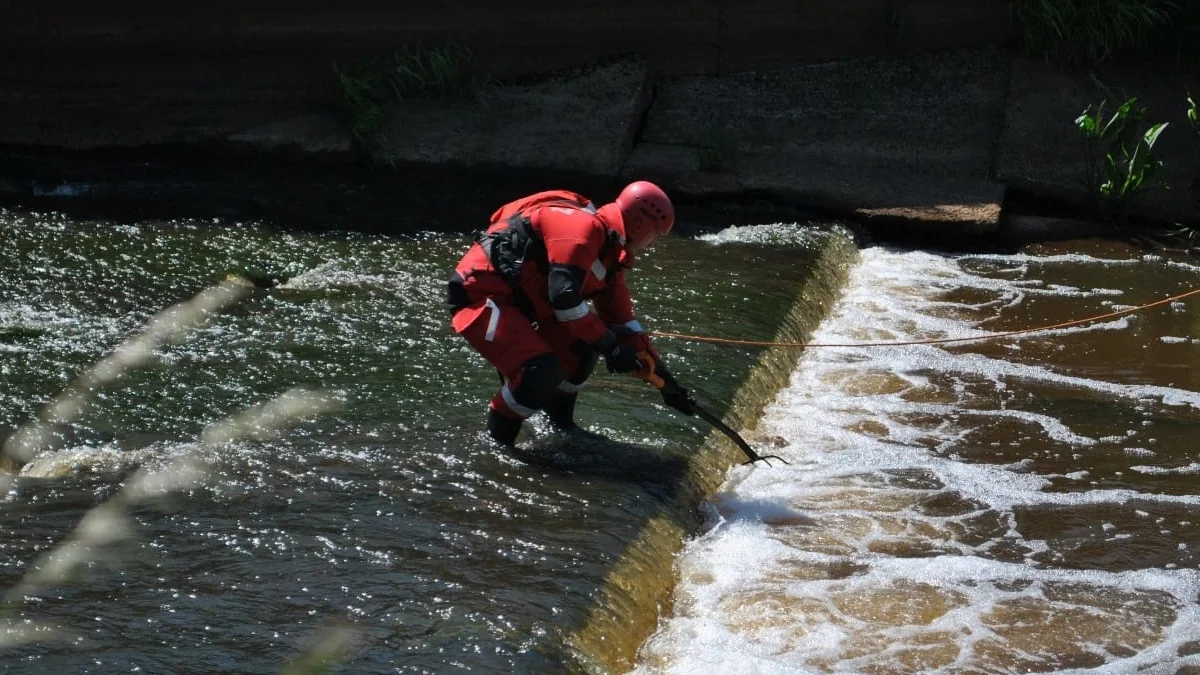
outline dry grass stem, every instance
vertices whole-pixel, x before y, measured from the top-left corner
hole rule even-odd
[[[8,438],[0,455],[9,458],[4,464],[22,466],[32,460],[37,454],[53,447],[55,440],[55,428],[76,420],[90,402],[96,390],[117,380],[126,371],[143,366],[149,362],[158,348],[179,341],[193,330],[206,324],[212,315],[235,304],[245,296],[247,289],[239,284],[227,281],[205,289],[191,299],[165,309],[152,317],[140,333],[119,344],[112,353],[85,372],[44,408],[39,419],[24,425]]]
[[[27,599],[48,588],[80,579],[93,564],[107,557],[115,559],[118,546],[132,542],[138,535],[129,509],[160,497],[198,487],[210,472],[210,464],[201,453],[241,441],[265,441],[298,420],[337,410],[341,405],[326,392],[293,387],[278,396],[208,426],[192,447],[156,469],[143,466],[127,478],[117,495],[88,511],[65,539],[29,566],[23,577],[0,597],[0,651],[19,645],[61,637],[57,629],[15,620]],[[142,332],[118,346],[113,353],[96,364],[46,407],[40,418],[16,431],[6,444],[0,459],[9,463],[24,462],[51,447],[56,426],[75,420],[90,401],[93,390],[117,380],[125,371],[145,365],[160,346],[176,342],[207,321],[212,314],[236,303],[246,292],[241,285],[223,282],[153,317]],[[334,631],[320,639],[310,656],[296,661],[297,672],[314,672],[318,664],[331,662],[349,643],[348,631]],[[0,474],[0,488],[6,492],[15,484],[11,475]]]

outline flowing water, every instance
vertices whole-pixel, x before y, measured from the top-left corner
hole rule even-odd
[[[1200,673],[1200,321],[1200,303],[1194,298],[1137,314],[1019,337],[943,345],[809,349],[758,427],[756,441],[791,460],[791,467],[734,469],[710,509],[708,529],[680,555],[676,607],[641,652],[638,673],[1163,673]],[[864,250],[843,298],[812,339],[821,343],[887,342],[967,337],[1053,324],[1131,307],[1200,287],[1200,265],[1097,243],[1077,242],[1070,246],[1039,246],[1015,255],[940,255],[873,248]]]
[[[46,448],[14,478],[0,472],[0,592],[13,604],[0,608],[0,665],[5,672],[271,673],[327,635],[349,636],[346,672],[563,672],[582,663],[566,638],[586,620],[609,571],[648,521],[670,501],[687,454],[703,443],[709,429],[664,407],[648,384],[601,373],[581,396],[578,420],[612,439],[597,449],[556,441],[539,419],[525,433],[550,466],[531,466],[495,449],[482,438],[484,408],[496,385],[495,374],[447,328],[442,285],[471,235],[441,232],[396,236],[278,231],[262,224],[206,221],[132,222],[72,218],[59,214],[0,209],[0,435],[8,436],[158,313],[248,265],[291,277],[278,288],[256,291],[177,342],[160,344],[148,366],[130,369],[59,407],[71,411]],[[798,292],[796,269],[808,267],[829,230],[785,226],[751,231],[741,242],[670,237],[630,275],[642,320],[649,326],[771,339]],[[192,455],[202,457],[207,475],[164,498],[131,506],[131,536],[96,526],[85,531],[130,543],[85,550],[78,575],[17,586],[35,570],[57,568],[39,563],[93,508],[139,484],[138,469],[159,470]],[[675,374],[718,412],[745,378],[757,355],[714,345],[663,344]],[[206,428],[300,385],[342,404],[333,414],[295,419],[271,437],[252,427],[238,442],[198,445]]]
[[[566,634],[583,622],[606,573],[670,493],[683,459],[710,431],[661,407],[643,384],[601,374],[581,399],[580,422],[611,437],[594,455],[555,443],[539,420],[525,434],[562,461],[548,468],[517,462],[482,439],[482,412],[496,380],[477,357],[446,331],[441,282],[470,235],[434,232],[404,237],[296,233],[246,223],[93,221],[0,210],[0,430],[7,436],[157,312],[250,263],[294,275],[282,287],[252,294],[179,343],[158,348],[156,362],[102,386],[43,453],[0,491],[0,592],[7,593],[90,509],[119,493],[138,467],[162,466],[192,451],[205,427],[298,385],[324,391],[343,406],[333,414],[294,420],[279,435],[202,448],[209,472],[198,485],[133,509],[133,544],[96,556],[76,579],[30,590],[4,611],[3,672],[274,672],[333,627],[351,636],[345,672],[559,672],[579,666]],[[1085,326],[962,345],[810,349],[749,439],[793,465],[734,469],[708,512],[708,526],[681,554],[675,604],[639,655],[638,673],[840,673],[1200,672],[1200,503],[1195,482],[1200,470],[1200,318],[1195,300]],[[1113,311],[1200,286],[1200,266],[1096,243],[1007,255],[948,255],[866,248],[842,299],[813,339],[835,343],[978,336]],[[632,276],[643,322],[657,329],[768,340],[797,291],[794,280],[827,230],[777,226],[666,240]],[[716,407],[732,395],[757,357],[751,349],[665,340],[658,343],[676,374]],[[35,643],[11,646],[32,631]]]

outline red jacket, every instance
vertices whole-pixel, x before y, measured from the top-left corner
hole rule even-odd
[[[501,297],[527,309],[534,321],[559,321],[575,337],[589,344],[596,344],[607,333],[609,324],[635,325],[632,304],[623,273],[633,260],[625,249],[624,225],[616,205],[608,205],[598,210],[582,195],[564,189],[537,193],[504,205],[492,215],[484,242],[474,244],[456,267],[456,274],[463,279],[463,287],[472,298]],[[497,251],[502,251],[514,232],[519,232],[514,241],[527,243],[523,249],[527,254],[510,283],[495,266]],[[588,300],[596,312],[589,311]],[[509,261],[521,256],[508,256]]]

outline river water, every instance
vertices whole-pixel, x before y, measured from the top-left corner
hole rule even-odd
[[[348,638],[347,672],[560,672],[584,662],[567,638],[586,622],[614,561],[673,497],[687,454],[703,443],[709,429],[664,407],[649,384],[601,373],[581,396],[578,421],[612,439],[591,451],[586,443],[559,443],[539,418],[524,434],[524,449],[546,465],[529,466],[493,448],[482,436],[485,405],[496,385],[495,374],[448,329],[443,282],[472,235],[432,231],[406,236],[280,231],[263,224],[188,220],[149,222],[78,219],[56,212],[0,211],[0,432],[25,427],[50,403],[66,417],[16,479],[0,473],[0,585],[6,601],[0,658],[7,672],[278,672],[280,666],[331,635]],[[646,325],[678,330],[699,325],[716,332],[770,340],[797,293],[795,267],[809,265],[827,230],[780,227],[722,245],[686,237],[670,238],[644,259],[632,280]],[[253,291],[188,334],[155,345],[148,363],[104,360],[161,312],[247,266],[289,277],[279,288]],[[200,458],[206,475],[160,498],[132,504],[105,524],[72,579],[50,578],[18,586],[41,562],[93,508],[141,486],[139,467],[158,474]],[[678,375],[720,413],[757,357],[709,345],[676,344],[665,355]],[[299,386],[341,407],[326,414],[271,422],[269,436],[260,417],[230,443],[199,443],[224,421]],[[110,370],[100,364],[125,363],[119,376],[87,375]]]
[[[640,673],[1200,673],[1200,490],[1200,304],[1193,300],[1088,325],[968,344],[810,349],[761,422],[756,440],[792,461],[791,466],[734,470],[709,510],[709,529],[680,556],[676,607],[642,651]],[[1015,255],[946,255],[872,248],[863,251],[842,300],[812,339],[819,343],[888,342],[966,337],[1036,327],[1116,311],[1200,287],[1200,265],[1102,244],[1077,242],[1069,246],[1037,246]]]
[[[592,457],[570,445],[561,466],[532,467],[495,450],[480,435],[495,376],[446,329],[441,283],[470,236],[439,231],[403,237],[288,232],[247,223],[86,221],[58,214],[0,211],[6,238],[0,257],[0,428],[7,436],[161,310],[249,264],[292,276],[281,288],[255,291],[178,342],[157,347],[155,360],[99,387],[5,491],[0,504],[0,591],[9,592],[95,506],[123,493],[141,467],[157,468],[199,453],[208,472],[192,486],[130,508],[133,536],[89,559],[74,580],[29,589],[1,615],[8,641],[0,655],[5,672],[274,672],[327,634],[347,636],[346,672],[559,672],[579,667],[565,631],[583,622],[608,569],[666,499],[683,458],[710,430],[662,407],[642,383],[600,374],[581,400],[579,421],[613,439]],[[734,469],[707,512],[708,526],[679,557],[677,599],[639,655],[638,673],[1181,672],[1200,667],[1198,440],[1200,433],[1200,319],[1192,301],[1088,326],[953,346],[810,348],[749,439],[793,465]],[[946,255],[868,247],[854,266],[846,293],[813,340],[840,344],[968,336],[1049,324],[1147,302],[1200,285],[1200,266],[1099,243],[1004,255]],[[670,239],[648,256],[632,281],[645,324],[666,330],[769,341],[796,291],[791,280],[830,230],[781,225]],[[663,339],[659,344],[676,374],[719,410],[756,360],[755,350]],[[341,405],[329,413],[290,420],[274,433],[209,447],[195,442],[212,425],[299,385]],[[538,420],[524,435],[560,459],[555,439]]]

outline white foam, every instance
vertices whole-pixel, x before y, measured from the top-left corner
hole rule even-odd
[[[124,448],[112,443],[74,445],[41,453],[21,469],[20,476],[27,478],[58,478],[75,475],[98,474],[116,474],[141,466],[157,466],[195,448],[195,444],[162,441],[138,448]]]
[[[830,230],[824,230],[792,223],[777,222],[769,224],[734,226],[725,228],[716,233],[701,235],[695,238],[717,246],[734,243],[764,244],[773,245],[809,245],[829,235],[832,230],[838,232],[847,237],[849,233],[838,225]]]
[[[1079,391],[1082,400],[1125,401],[1131,410],[1157,405],[1200,409],[1200,393],[1179,388],[1091,379],[1042,366],[925,345],[891,347],[808,349],[791,380],[759,422],[759,433],[785,440],[770,450],[790,460],[791,466],[734,469],[710,509],[711,530],[689,543],[681,555],[675,612],[641,651],[638,673],[1014,672],[1039,671],[1104,673],[1173,672],[1181,665],[1200,665],[1200,656],[1182,649],[1200,633],[1200,572],[1168,566],[1118,571],[1075,569],[1046,564],[1056,551],[1051,542],[1022,537],[1016,514],[1023,509],[1125,508],[1150,518],[1147,509],[1200,507],[1200,497],[1121,488],[1075,491],[1049,490],[1055,477],[1089,480],[1089,471],[1044,475],[1033,472],[1031,459],[1006,464],[964,460],[956,454],[974,428],[991,424],[1016,425],[1029,440],[1073,454],[1104,446],[1143,462],[1130,470],[1143,475],[1199,473],[1200,465],[1159,467],[1155,451],[1122,446],[1131,431],[1085,434],[1046,411],[1021,410],[973,398],[1040,384]],[[925,253],[866,249],[838,306],[811,339],[818,343],[890,341],[986,335],[969,317],[1021,306],[1031,295],[1099,299],[1123,293],[1028,277],[1034,265],[1101,265],[1133,270],[1164,261],[1144,258],[1113,260],[1083,256],[979,255],[948,257]],[[1044,332],[1039,337],[1129,329],[1137,319],[1124,317],[1103,323]],[[1116,546],[1133,536],[1115,521],[1095,525]],[[946,513],[920,508],[926,499],[958,500]],[[969,304],[946,301],[943,294],[960,288],[975,291]]]

